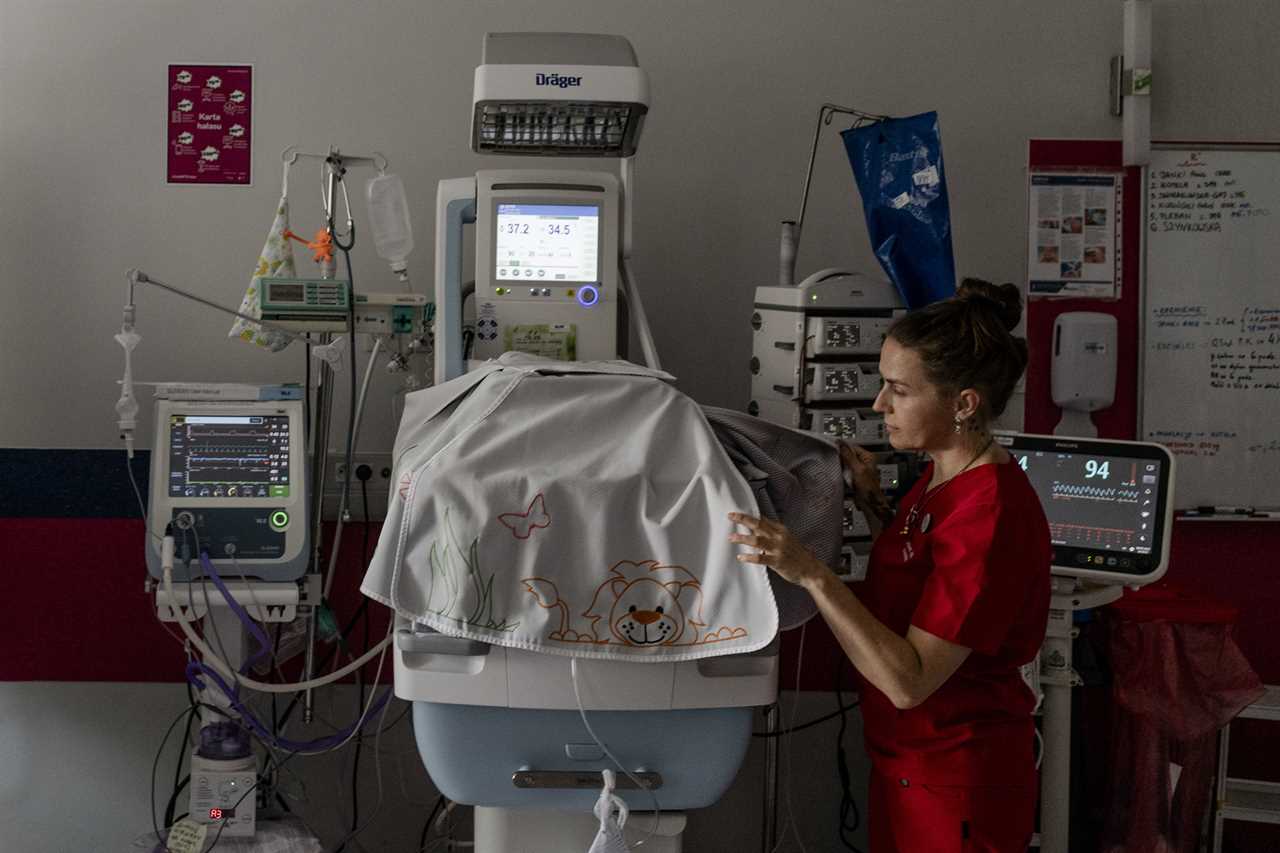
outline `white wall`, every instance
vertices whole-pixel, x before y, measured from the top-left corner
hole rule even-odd
[[[410,261],[424,290],[432,267],[431,208],[436,180],[509,164],[471,155],[467,141],[472,74],[486,30],[567,30],[621,33],[631,40],[652,81],[653,103],[637,162],[636,267],[666,365],[702,403],[739,407],[747,400],[751,289],[775,276],[777,220],[795,217],[815,109],[824,99],[900,115],[931,109],[941,112],[959,272],[1005,281],[1023,279],[1026,141],[1030,137],[1116,137],[1120,123],[1106,112],[1107,59],[1121,44],[1121,5],[1115,0],[1058,4],[987,0],[952,4],[914,0],[808,3],[542,0],[538,2],[255,2],[0,0],[0,375],[0,447],[115,447],[113,406],[121,361],[115,342],[126,268],[136,266],[226,304],[238,304],[280,191],[279,151],[288,146],[384,152],[410,188],[418,247]],[[0,831],[9,850],[71,850],[92,837],[120,847],[145,827],[145,775],[159,730],[181,691],[160,686],[13,684],[0,687],[4,723],[0,775]],[[1271,0],[1155,1],[1153,131],[1157,139],[1280,140],[1280,115],[1274,110],[1280,19]],[[247,189],[164,185],[164,68],[169,61],[241,61],[255,64],[254,185]],[[159,292],[140,293],[137,374],[143,379],[276,381],[301,378],[301,354],[270,356],[225,339],[226,320]],[[802,271],[844,263],[875,271],[844,153],[833,130],[823,140],[800,261]],[[811,849],[830,849],[824,814],[834,808],[834,775],[822,770],[805,777],[798,799]],[[298,169],[293,175],[294,227],[305,233],[320,225],[315,171]],[[387,449],[394,431],[386,401],[392,381],[380,376],[362,445]],[[741,831],[740,810],[712,810],[697,832],[706,850]],[[392,284],[367,242],[357,249],[356,277],[365,288]],[[796,740],[805,767],[827,760],[826,736]],[[759,778],[748,775],[729,798],[749,809]],[[391,822],[381,849],[404,850],[405,826]]]
[[[418,247],[411,259],[420,287],[429,283],[434,182],[505,162],[473,155],[467,146],[472,74],[486,30],[557,29],[625,33],[652,80],[653,103],[637,162],[636,265],[664,358],[685,389],[705,403],[741,407],[747,398],[750,337],[745,326],[754,285],[774,279],[778,219],[795,217],[816,105],[826,99],[899,115],[936,108],[942,116],[959,271],[1005,281],[1022,279],[1025,146],[1029,136],[1115,137],[1119,123],[1105,112],[1107,58],[1120,47],[1121,21],[1117,0],[1048,4],[990,0],[955,5],[917,0],[775,4],[545,0],[541,2],[217,2],[0,0],[0,233],[6,310],[0,313],[0,390],[8,406],[0,425],[0,446],[111,447],[120,351],[111,337],[119,324],[125,270],[133,265],[228,304],[237,304],[269,224],[280,181],[279,152],[287,146],[385,152],[410,189]],[[1247,139],[1280,137],[1280,119],[1261,107],[1277,73],[1271,65],[1280,27],[1269,2],[1157,2],[1155,16],[1155,135]],[[164,180],[166,62],[249,61],[255,64],[254,184],[251,188],[167,186]],[[153,290],[139,295],[140,378],[272,380],[301,378],[300,353],[272,357],[224,337],[228,322],[204,309]],[[874,270],[848,166],[834,128],[823,141],[800,260],[802,271],[845,262]],[[316,168],[294,172],[294,225],[304,233],[320,225]],[[385,401],[392,383],[382,376],[364,446],[387,447],[394,428]],[[356,276],[367,289],[392,283],[367,242],[357,249]]]

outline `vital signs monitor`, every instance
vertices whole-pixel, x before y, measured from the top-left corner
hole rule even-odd
[[[997,434],[997,439],[1026,473],[1043,506],[1051,531],[1054,574],[1132,585],[1151,583],[1162,576],[1167,566],[1173,513],[1173,456],[1161,445],[1152,443],[1020,434]]]
[[[176,546],[175,580],[189,580],[201,575],[199,552],[206,551],[220,573],[230,577],[245,576],[270,581],[292,581],[304,575],[308,559],[307,491],[302,401],[188,401],[164,399],[156,403],[156,435],[151,462],[148,565],[151,575],[160,578],[160,539],[172,523]]]

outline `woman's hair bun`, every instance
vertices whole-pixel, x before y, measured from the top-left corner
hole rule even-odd
[[[1022,300],[1020,288],[1010,283],[996,285],[984,280],[975,278],[964,278],[957,289],[955,298],[964,302],[985,304],[995,311],[1006,331],[1010,332],[1017,327],[1022,315]]]

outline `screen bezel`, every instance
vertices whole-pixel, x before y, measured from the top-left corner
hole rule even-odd
[[[1163,447],[1150,443],[1071,437],[1061,437],[1003,433],[996,436],[998,442],[1008,450],[1016,452],[1046,452],[1156,461],[1161,463],[1157,487],[1157,497],[1150,554],[1138,554],[1107,549],[1082,548],[1075,546],[1053,545],[1053,574],[1092,578],[1130,584],[1139,582],[1148,583],[1163,575],[1168,561],[1168,548],[1173,520],[1171,510],[1174,461],[1172,455]],[[1117,565],[1108,565],[1106,561],[1113,556]],[[1132,565],[1123,565],[1127,559]]]
[[[488,256],[490,287],[495,288],[500,286],[513,288],[534,286],[543,287],[579,286],[589,284],[599,287],[603,284],[604,244],[604,233],[605,207],[603,199],[577,199],[526,197],[494,197],[490,205],[491,221],[489,229],[490,244]],[[596,209],[597,227],[596,250],[596,274],[594,278],[557,279],[553,280],[539,279],[501,279],[497,277],[498,227],[499,208],[504,205],[564,207],[590,207]]]

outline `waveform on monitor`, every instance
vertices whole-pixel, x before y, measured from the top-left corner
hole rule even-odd
[[[1080,499],[1102,501],[1137,501],[1140,495],[1140,490],[1103,486],[1055,482],[1051,490],[1051,500],[1071,500]]]

